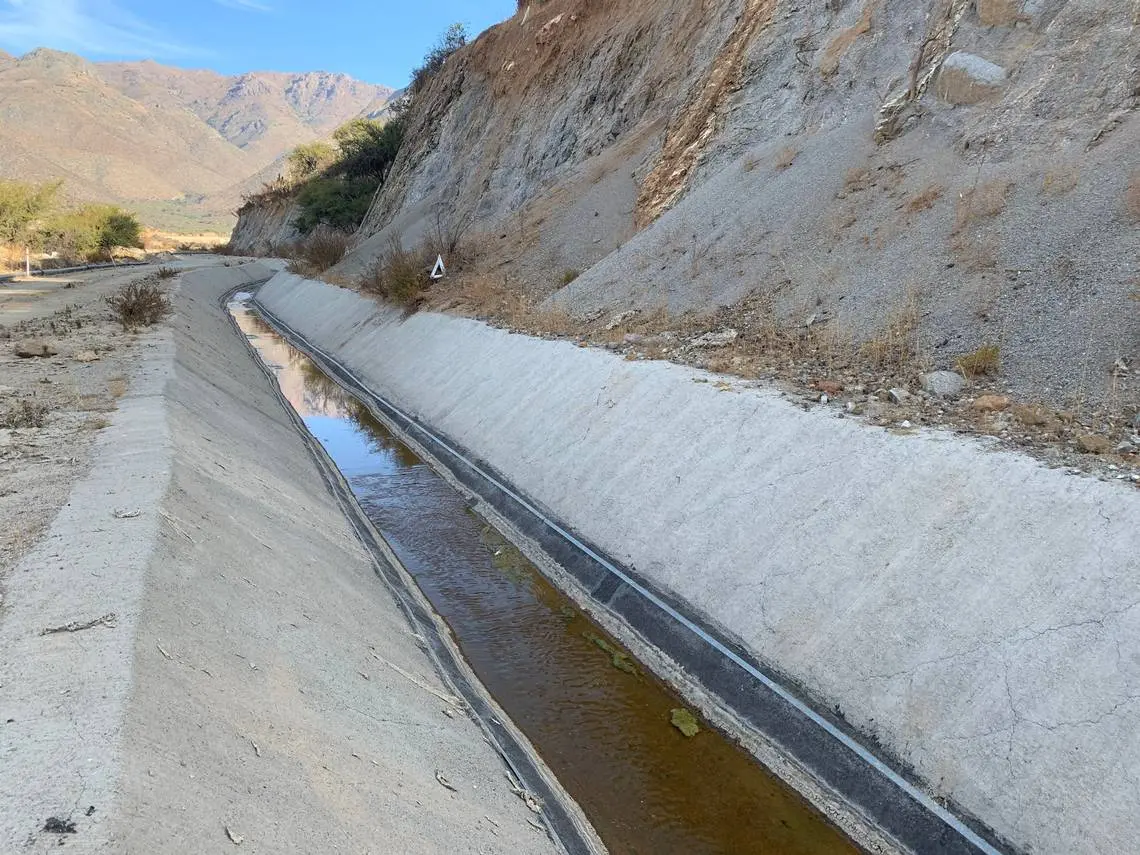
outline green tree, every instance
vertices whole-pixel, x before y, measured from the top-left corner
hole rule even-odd
[[[15,245],[31,245],[38,244],[37,226],[55,205],[61,182],[50,183],[39,185],[15,181],[0,180],[0,243]]]
[[[412,80],[409,86],[410,95],[414,97],[418,92],[422,90],[443,66],[451,55],[467,44],[468,36],[465,24],[455,22],[440,37],[431,50],[425,55],[423,64],[412,72]]]
[[[339,158],[331,170],[350,178],[373,177],[383,180],[395,159],[403,140],[403,127],[401,122],[356,118],[336,129],[333,135],[339,151]]]
[[[141,247],[140,233],[141,228],[135,216],[112,205],[91,204],[56,215],[46,222],[44,228],[44,241],[46,248],[68,258],[93,260],[103,257],[111,257],[113,249],[117,247]]]
[[[330,143],[322,141],[315,141],[297,146],[287,157],[287,175],[291,182],[299,183],[313,177],[334,163],[337,158],[337,151]]]

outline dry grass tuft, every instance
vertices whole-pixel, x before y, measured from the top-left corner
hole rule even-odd
[[[560,278],[560,284],[564,286],[571,284],[574,281],[580,276],[580,271],[573,269],[565,269]]]
[[[156,272],[156,276],[161,280],[171,279],[178,276],[178,271],[168,266],[161,266]]]
[[[962,356],[956,362],[956,367],[969,379],[981,376],[991,376],[997,374],[1000,369],[1000,348],[996,345],[985,344],[980,347],[975,351]]]
[[[1125,210],[1130,219],[1135,222],[1140,222],[1140,172],[1137,172],[1132,175],[1125,193]]]
[[[1008,195],[1013,187],[1013,183],[1006,180],[993,180],[977,186],[960,194],[957,205],[955,222],[953,233],[958,234],[975,221],[996,217],[1005,210]]]
[[[792,166],[799,153],[797,149],[789,146],[782,149],[777,153],[774,164],[775,169],[782,171]]]
[[[294,244],[284,254],[291,259],[287,268],[291,272],[307,276],[319,275],[341,261],[347,252],[351,235],[338,230],[326,227],[318,227],[306,237]]]
[[[1045,174],[1042,185],[1042,194],[1050,196],[1063,196],[1075,189],[1079,183],[1080,171],[1078,167],[1068,166],[1049,171]]]
[[[399,238],[394,236],[390,241],[387,252],[369,268],[357,283],[362,292],[378,296],[391,303],[412,310],[421,303],[432,282],[430,274],[435,255],[426,243],[418,250],[406,250]]]
[[[0,420],[0,427],[11,429],[24,428],[39,428],[44,427],[49,410],[46,405],[32,399],[23,399],[10,407]]]
[[[907,201],[905,208],[908,213],[916,213],[927,210],[933,207],[936,201],[941,198],[945,191],[944,185],[936,184],[931,184]]]
[[[861,347],[862,357],[876,370],[900,374],[908,372],[917,361],[919,353],[918,333],[920,312],[917,292],[911,288],[906,294],[901,305],[892,312],[880,332]]]
[[[868,168],[856,167],[848,170],[845,176],[843,190],[841,195],[846,195],[867,190],[872,185],[872,173]]]
[[[130,283],[115,293],[106,297],[105,301],[112,309],[117,319],[125,330],[154,325],[169,315],[172,309],[169,299],[162,291],[155,280],[144,279]]]

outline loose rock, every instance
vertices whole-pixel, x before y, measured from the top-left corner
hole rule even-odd
[[[900,388],[893,388],[888,391],[888,397],[891,402],[897,405],[905,402],[911,397],[909,392]]]
[[[965,385],[965,379],[959,374],[952,371],[935,371],[922,376],[922,386],[925,391],[937,397],[950,398],[955,397],[961,392]]]
[[[1113,444],[1106,438],[1090,434],[1084,434],[1077,436],[1076,441],[1077,445],[1080,450],[1090,454],[1105,454],[1110,453],[1113,449]]]
[[[1011,404],[1011,400],[1008,396],[991,394],[981,396],[975,400],[972,406],[974,410],[985,412],[998,412],[1003,411],[1009,408]]]
[[[82,363],[90,363],[99,360],[99,355],[93,350],[85,350],[77,352],[74,356],[75,360]]]
[[[26,339],[15,344],[14,348],[14,352],[17,357],[24,358],[47,357],[55,356],[59,353],[58,346],[49,339]]]
[[[739,335],[738,330],[729,328],[719,331],[706,333],[691,341],[690,345],[694,347],[707,347],[711,348],[727,346],[736,340]]]

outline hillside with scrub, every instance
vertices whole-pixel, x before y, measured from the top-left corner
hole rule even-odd
[[[346,255],[323,276],[410,305],[468,314],[511,327],[608,346],[632,359],[665,358],[780,385],[809,403],[826,403],[886,425],[949,424],[1035,449],[1086,455],[1129,454],[1139,400],[1135,376],[1140,350],[1140,24],[1133,6],[1099,0],[930,0],[922,3],[846,0],[792,7],[770,0],[724,0],[703,4],[555,0],[529,5],[470,44],[451,45],[404,101],[400,151],[359,225],[341,229]],[[261,252],[293,242],[297,208],[288,194],[246,206],[235,236],[234,250]],[[433,284],[422,267],[442,251],[450,276]]]

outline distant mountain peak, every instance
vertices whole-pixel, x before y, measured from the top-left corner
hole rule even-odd
[[[42,47],[16,59],[0,51],[0,101],[5,107],[0,127],[0,176],[36,180],[65,179],[65,191],[75,198],[115,202],[142,211],[147,224],[178,228],[182,210],[212,224],[229,217],[242,196],[276,175],[285,154],[300,143],[330,136],[336,127],[356,117],[374,115],[394,90],[332,72],[253,72],[227,77],[212,71],[174,68],[153,61],[93,63],[75,55]]]

